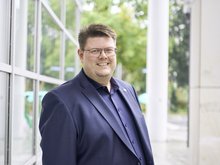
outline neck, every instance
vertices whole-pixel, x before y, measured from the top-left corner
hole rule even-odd
[[[103,86],[106,86],[109,91],[110,91],[111,85],[110,81],[111,77],[112,76],[100,76],[92,77],[88,75],[90,74],[86,73],[85,69],[84,71],[85,75],[91,79],[95,81]]]
[[[106,86],[109,92],[110,92],[111,87],[111,83],[109,82],[110,83]]]
[[[111,85],[110,80],[109,78],[106,82],[106,78],[104,81],[98,80],[94,80],[96,81],[100,84],[107,87],[107,88],[110,92]]]

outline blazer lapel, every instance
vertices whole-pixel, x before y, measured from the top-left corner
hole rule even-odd
[[[148,139],[148,134],[145,122],[144,123],[144,118],[142,121],[143,115],[139,112],[140,110],[140,108],[136,101],[129,91],[125,88],[121,88],[119,89],[122,95],[130,108],[131,111],[134,117],[135,121],[135,122],[137,125],[138,130],[141,136],[141,142],[144,147],[143,148],[146,148],[151,149],[151,147],[149,143],[147,143],[147,142],[149,138]],[[145,149],[143,150],[146,151]]]
[[[102,98],[98,93],[94,87],[90,84],[86,78],[87,77],[81,76],[81,81],[83,85],[82,93],[83,93],[93,105],[99,112],[103,117],[109,124],[115,132],[123,142],[133,153],[135,156],[135,153],[130,143],[126,137],[125,136],[120,126],[114,116],[111,112],[111,111],[105,103]]]

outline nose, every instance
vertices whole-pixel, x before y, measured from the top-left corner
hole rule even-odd
[[[106,57],[107,59],[107,56],[103,48],[100,52],[99,58],[100,57]]]

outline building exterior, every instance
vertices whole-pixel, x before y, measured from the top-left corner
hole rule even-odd
[[[219,61],[220,63],[220,48],[219,44],[220,34],[220,22],[218,18],[220,14],[220,0],[191,0],[191,40],[190,47],[191,51],[190,60],[190,104],[189,109],[190,116],[189,120],[190,128],[189,139],[190,145],[190,165],[206,165],[210,164],[214,165],[218,165],[220,161],[220,98],[220,76],[219,72],[220,68]]]
[[[82,11],[81,0],[2,0],[0,3],[0,106],[0,165],[22,165],[41,164],[41,153],[39,145],[40,137],[38,130],[38,124],[40,112],[40,101],[47,91],[69,79],[74,75],[78,73],[80,66],[76,53],[77,44],[76,35],[79,31],[80,19],[80,12]],[[219,44],[220,32],[220,22],[218,17],[220,14],[220,0],[185,0],[189,5],[191,10],[190,55],[190,89],[189,112],[189,144],[190,156],[189,165],[217,165],[220,161],[220,103],[219,99],[220,95],[220,78],[219,74],[220,66],[220,48]],[[152,1],[156,5],[160,1]]]

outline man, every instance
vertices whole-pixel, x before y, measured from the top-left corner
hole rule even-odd
[[[80,48],[78,50],[78,54],[80,58],[83,68],[76,77],[60,86],[47,93],[42,102],[42,112],[39,126],[42,137],[41,146],[43,153],[43,165],[138,165],[153,165],[154,163],[148,134],[143,115],[142,115],[136,93],[133,87],[127,83],[112,77],[114,71],[116,67],[116,35],[114,31],[105,25],[99,24],[93,24],[80,31],[78,39]]]

